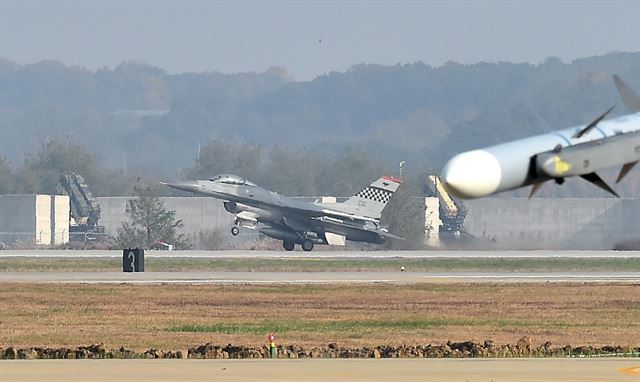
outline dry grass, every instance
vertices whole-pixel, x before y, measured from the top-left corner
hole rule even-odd
[[[464,284],[393,286],[389,285],[351,286],[310,285],[306,286],[240,286],[166,285],[157,286],[97,285],[2,284],[0,291],[0,346],[71,346],[102,342],[109,347],[180,349],[207,342],[262,345],[268,332],[275,331],[281,344],[323,345],[333,341],[346,346],[434,343],[449,340],[476,340],[493,339],[500,343],[514,343],[520,336],[529,335],[537,343],[549,340],[555,344],[590,345],[616,344],[640,346],[640,285],[534,284]]]
[[[402,267],[409,271],[419,272],[436,271],[477,271],[538,272],[613,271],[640,272],[640,259],[634,258],[455,258],[299,258],[268,259],[239,257],[233,258],[205,259],[191,258],[149,258],[145,260],[146,271],[254,271],[277,272],[312,271],[317,272],[340,271],[396,271]],[[72,259],[62,258],[0,258],[0,272],[63,272],[120,271],[122,267],[122,260],[118,258],[87,258],[77,257]]]

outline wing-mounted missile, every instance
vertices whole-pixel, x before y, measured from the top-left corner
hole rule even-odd
[[[640,130],[607,138],[566,147],[561,150],[553,150],[537,155],[535,161],[536,170],[537,174],[556,180],[562,179],[573,176],[579,176],[612,194],[617,195],[600,177],[596,175],[596,171],[614,166],[620,163],[626,163],[618,177],[619,181],[626,175],[640,158]]]
[[[584,175],[623,163],[628,163],[624,166],[621,178],[632,168],[634,163],[640,160],[640,131],[636,131],[566,147],[559,151],[553,150],[536,155],[535,161],[536,173],[553,179]]]
[[[565,180],[565,176],[570,176],[581,175],[579,174],[568,174],[573,165],[565,161],[558,155],[548,155],[548,153],[544,153],[535,156],[536,170],[553,178],[558,185],[562,185]],[[589,133],[592,130],[615,108],[615,104],[610,108],[572,136],[573,139],[578,139]],[[535,193],[539,190],[544,182],[544,180],[534,183],[530,193],[529,198],[533,197]],[[553,154],[559,154],[563,149],[562,145],[557,144],[552,151]],[[607,186],[609,190],[611,188]]]
[[[526,186],[532,186],[530,197],[540,190],[542,183],[552,180],[561,185],[568,177],[579,176],[599,187],[615,195],[615,191],[604,182],[596,173],[602,169],[622,166],[617,181],[621,181],[640,160],[640,97],[629,88],[618,76],[613,76],[614,81],[624,103],[633,113],[604,121],[614,108],[610,108],[585,126],[569,128],[494,145],[457,154],[447,162],[442,171],[442,179],[448,191],[462,198],[477,198]]]

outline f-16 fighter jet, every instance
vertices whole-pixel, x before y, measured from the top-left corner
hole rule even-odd
[[[231,230],[232,235],[238,235],[241,227],[256,229],[267,236],[283,241],[283,247],[288,251],[294,250],[295,244],[300,244],[304,251],[311,251],[315,244],[331,244],[346,240],[383,244],[387,238],[399,238],[379,226],[382,211],[401,183],[400,179],[385,176],[377,180],[354,196],[341,203],[331,203],[307,202],[283,196],[264,189],[238,175],[222,174],[208,180],[196,180],[177,183],[162,183],[172,188],[221,199],[226,210],[235,215],[235,223]]]
[[[616,182],[620,182],[640,160],[640,97],[631,90],[618,76],[614,75],[614,81],[624,103],[631,113],[614,119],[603,121],[611,111],[612,107],[590,123],[586,125],[534,136],[456,155],[444,167],[441,176],[445,185],[454,195],[464,198],[477,198],[504,191],[531,185],[531,198],[544,182],[551,180],[562,185],[567,177],[579,176],[595,185],[616,196],[616,192],[600,178],[596,171],[615,166],[622,166]]]

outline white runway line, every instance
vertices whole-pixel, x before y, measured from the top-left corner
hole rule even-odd
[[[205,284],[209,285],[242,284],[361,284],[394,283],[394,280],[285,280],[281,281],[259,280],[244,280],[240,279],[214,280],[209,280],[196,279],[192,280],[77,280],[60,282],[67,284],[117,284],[146,285],[168,284],[187,285],[201,285]]]
[[[456,282],[592,282],[611,282],[640,283],[640,272],[551,272],[529,273],[487,272],[439,272],[435,273],[421,272],[155,272],[133,273],[111,272],[0,272],[0,282],[35,283],[148,284],[308,284],[382,283],[405,284]]]

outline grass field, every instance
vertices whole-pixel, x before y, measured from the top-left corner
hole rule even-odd
[[[365,258],[361,259],[347,258],[343,259],[309,258],[260,259],[240,258],[203,259],[183,258],[164,259],[160,258],[146,258],[145,263],[146,271],[315,271],[396,271],[403,267],[408,271],[422,272],[435,271],[516,271],[520,272],[551,271],[619,271],[640,272],[640,259],[628,258],[533,258],[529,259],[523,258],[491,259],[483,258],[476,259],[472,258],[461,259],[441,258],[422,259],[418,258],[385,258],[377,259]],[[92,258],[88,259],[76,258],[72,259],[60,258],[1,258],[0,263],[0,272],[5,271],[19,272],[24,271],[118,271],[122,269],[121,258]]]
[[[384,344],[419,344],[467,340],[481,341],[489,338],[500,343],[514,343],[520,336],[529,335],[537,345],[548,340],[557,345],[640,345],[640,285],[607,284],[489,284],[351,285],[279,285],[275,286],[230,285],[226,286],[204,285],[64,285],[3,283],[0,289],[0,346],[75,346],[102,342],[108,347],[183,349],[205,342],[264,345],[267,333],[276,333],[279,343],[312,346],[335,342],[344,346],[374,346]]]

